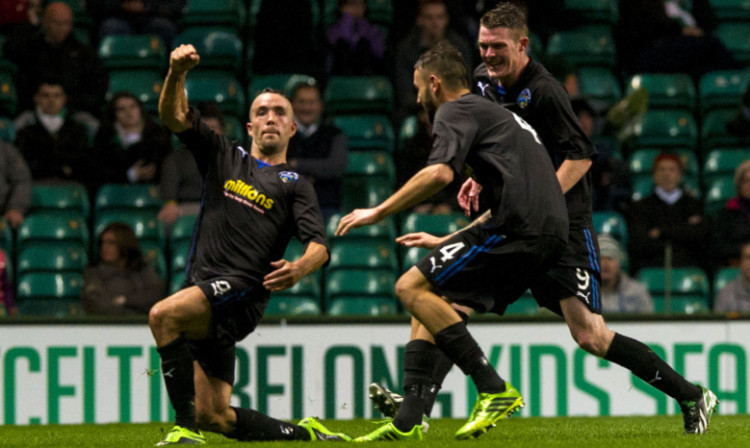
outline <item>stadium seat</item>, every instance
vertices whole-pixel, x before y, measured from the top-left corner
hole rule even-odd
[[[392,126],[389,119],[385,116],[381,115],[353,115],[349,116],[335,116],[332,122],[346,134],[348,141],[348,146],[350,150],[378,150],[392,153],[394,146],[394,134]]]
[[[274,293],[264,312],[264,317],[308,316],[319,316],[321,313],[319,302],[304,297],[284,296],[279,297]]]
[[[737,21],[744,22],[750,21],[750,2],[743,0],[710,0],[711,6],[717,18],[721,22]]]
[[[672,297],[688,296],[693,297],[697,296],[707,303],[709,292],[709,284],[708,279],[705,273],[701,268],[694,267],[671,268],[671,280],[669,283]],[[666,294],[667,286],[667,271],[663,268],[642,268],[638,274],[638,279],[645,284],[653,299],[663,299]]]
[[[185,29],[175,38],[174,47],[183,44],[192,44],[200,56],[200,68],[205,69],[214,69],[240,73],[244,59],[242,42],[236,31],[232,31],[218,28],[198,26]]]
[[[393,193],[393,188],[389,181],[385,179],[376,177],[371,178],[351,177],[345,177],[343,183],[341,203],[341,210],[347,212],[357,208],[367,208],[376,206],[389,197]]]
[[[598,23],[602,24],[613,25],[617,22],[618,12],[617,0],[564,0],[565,11],[569,13],[575,23],[580,24],[585,24]]]
[[[16,269],[17,275],[21,276],[30,272],[71,272],[81,274],[84,272],[88,262],[87,250],[80,244],[74,243],[72,244],[64,244],[30,247],[20,251],[17,258]]]
[[[332,316],[379,316],[394,315],[398,313],[396,301],[382,298],[341,298],[333,301],[328,308],[327,313]]]
[[[660,148],[666,151],[676,148],[685,148],[695,151],[698,140],[698,128],[692,114],[686,111],[668,110],[653,110],[646,113],[639,123],[635,124],[633,134],[625,143],[631,152],[638,149],[653,147]]]
[[[652,297],[654,305],[654,311],[657,313],[661,313],[668,312],[680,314],[690,314],[705,313],[711,310],[710,309],[707,299],[698,295],[688,295],[686,296],[671,297],[669,300],[669,305],[667,305],[667,300],[663,297]]]
[[[12,74],[7,71],[0,71],[0,115],[4,116],[15,117],[18,112],[18,99],[15,85]]]
[[[730,109],[735,110],[739,107],[742,95],[746,88],[750,79],[750,71],[742,70],[732,70],[728,71],[718,71],[710,72],[702,76],[699,82],[699,95],[701,115],[704,115],[710,111],[716,109]]]
[[[188,98],[192,105],[202,102],[216,102],[223,112],[226,114],[242,117],[247,115],[245,93],[242,87],[236,78],[230,73],[225,72],[203,71],[197,69],[188,76],[186,82],[186,87]]]
[[[330,273],[339,269],[389,269],[397,275],[399,267],[396,255],[395,242],[386,243],[378,240],[360,240],[344,239],[334,241],[330,251],[330,261],[326,272]]]
[[[609,235],[616,239],[623,247],[627,247],[628,243],[628,229],[626,220],[620,213],[613,211],[593,211],[593,223],[595,232],[600,235],[605,234]]]
[[[244,118],[248,115],[243,115],[243,121],[232,115],[224,115],[224,124],[223,129],[224,135],[230,138],[236,139],[241,145],[245,145],[249,138],[246,124],[248,120]]]
[[[125,71],[110,71],[109,76],[109,84],[106,99],[111,100],[115,93],[123,91],[131,93],[136,96],[143,105],[144,109],[153,114],[158,113],[158,104],[164,79],[162,75],[157,71],[151,70],[127,70]]]
[[[193,236],[193,232],[197,216],[191,215],[184,215],[177,218],[173,225],[169,239],[170,247],[174,248],[177,245],[184,242],[191,243]]]
[[[394,290],[396,275],[389,269],[340,269],[326,274],[325,288],[326,302],[330,308],[334,300],[342,299],[380,298],[395,302]]]
[[[9,143],[13,143],[15,140],[15,128],[12,120],[8,118],[0,117],[0,140]]]
[[[643,148],[632,152],[628,157],[628,171],[633,175],[646,175],[651,176],[654,158],[666,151],[660,149],[648,148]],[[683,165],[685,175],[692,176],[697,176],[699,173],[699,165],[698,160],[694,152],[689,149],[681,148],[674,148],[667,151],[678,156]]]
[[[725,175],[723,176],[715,176],[710,182],[706,184],[705,203],[704,205],[706,214],[713,216],[724,207],[727,201],[735,195],[735,189],[733,175]]]
[[[557,32],[550,37],[547,46],[547,54],[564,58],[568,62],[580,68],[585,67],[599,67],[614,68],[616,60],[616,51],[613,36],[605,27],[601,29],[586,29]]]
[[[736,116],[737,110],[722,109],[709,112],[704,118],[701,130],[701,147],[704,153],[718,147],[729,148],[741,148],[750,146],[750,139],[737,136],[730,134],[727,130],[727,124]]]
[[[645,73],[633,75],[627,82],[625,96],[640,88],[646,89],[648,93],[648,106],[650,110],[666,108],[669,109],[684,109],[692,113],[696,110],[697,100],[697,92],[692,78],[686,74],[682,73]]]
[[[166,246],[165,241],[165,234],[163,224],[157,217],[156,211],[142,210],[132,209],[130,210],[105,210],[96,214],[94,228],[94,235],[97,239],[100,234],[108,224],[115,222],[122,222],[129,225],[133,230],[143,249],[143,245],[147,243],[151,243],[163,251]]]
[[[139,243],[143,256],[147,263],[149,265],[153,267],[162,280],[166,281],[170,278],[165,255],[162,247],[155,241],[142,239]]]
[[[95,200],[95,215],[105,211],[115,211],[146,210],[154,212],[158,212],[161,208],[163,204],[159,194],[158,186],[151,184],[105,184],[98,190]]]
[[[183,288],[185,283],[185,272],[179,272],[172,275],[169,280],[169,294],[173,294],[177,292]]]
[[[160,72],[164,70],[167,64],[167,50],[161,38],[155,35],[109,35],[102,38],[98,48],[98,54],[104,66],[109,70],[137,70],[148,69]]]
[[[182,241],[170,246],[171,255],[170,260],[169,267],[170,277],[177,273],[185,271],[190,253],[190,241]]]
[[[653,189],[653,179],[651,174],[641,174],[639,175],[631,174],[631,200],[636,201],[644,198],[652,193]],[[700,183],[700,178],[696,175],[692,175],[684,174],[682,181],[682,188],[690,195],[696,198],[701,198],[703,195]]]
[[[713,283],[713,297],[716,298],[722,289],[730,282],[736,278],[740,275],[740,269],[737,267],[724,267],[719,269],[714,276]]]
[[[17,236],[17,250],[19,253],[29,247],[38,246],[48,246],[52,244],[65,243],[78,243],[88,250],[89,244],[89,231],[85,221],[81,217],[75,218],[62,215],[42,213],[28,215],[19,228]]]
[[[406,272],[409,268],[413,266],[429,252],[429,250],[417,247],[411,247],[403,249],[401,260],[401,272]]]
[[[78,216],[85,220],[88,219],[90,212],[90,204],[87,190],[84,185],[77,183],[70,184],[33,184],[32,189],[31,202],[29,210],[30,214],[39,213],[57,213],[69,216]]]
[[[79,299],[81,295],[81,291],[83,284],[83,275],[69,272],[63,273],[35,272],[20,275],[17,290],[17,297],[19,304],[25,300],[30,299],[46,299],[50,300],[59,299]]]
[[[746,64],[750,61],[750,23],[735,22],[729,23],[722,23],[714,30],[714,34],[726,47],[733,56],[739,61]]]
[[[393,215],[375,224],[352,229],[345,235],[334,238],[339,239],[366,240],[369,241],[379,241],[383,243],[393,243],[397,235],[395,223]],[[343,214],[334,214],[329,220],[327,224],[327,235],[329,239],[333,240],[336,229]]]
[[[182,21],[183,28],[195,26],[210,26],[214,27],[218,26],[229,27],[239,30],[245,26],[246,20],[246,9],[242,0],[190,0],[183,14]]]
[[[321,292],[319,277],[315,275],[309,275],[304,277],[291,288],[281,291],[272,293],[271,298],[271,303],[278,299],[303,299],[315,304],[317,309],[317,313],[320,314]]]
[[[582,94],[588,97],[602,102],[610,107],[619,101],[622,97],[622,93],[619,82],[611,70],[606,68],[584,67],[578,71],[578,83]]]
[[[470,220],[462,214],[458,213],[448,214],[429,214],[409,213],[404,218],[401,225],[403,233],[420,232],[426,232],[438,236],[447,235],[461,229],[469,224]]]
[[[540,309],[539,305],[529,291],[527,291],[517,300],[508,306],[504,314],[505,316],[512,315],[535,315],[539,313]]]
[[[64,318],[83,315],[84,313],[80,299],[56,299],[52,300],[44,299],[26,299],[18,304],[20,316],[30,316],[60,318]]]
[[[709,185],[716,178],[720,176],[730,176],[734,175],[736,169],[742,162],[750,160],[750,148],[741,149],[731,148],[717,148],[710,151],[705,157],[703,167],[703,185]]]
[[[395,167],[393,162],[393,158],[387,153],[383,151],[366,151],[357,150],[348,152],[348,162],[345,176],[372,176],[385,178],[394,184],[396,179]]]
[[[294,74],[288,73],[286,74],[258,75],[251,79],[250,86],[251,97],[253,98],[265,88],[269,88],[283,91],[290,99],[294,88],[298,84],[302,83],[312,85],[318,84],[314,77],[302,74]]]
[[[417,133],[419,126],[418,117],[414,115],[405,118],[399,127],[397,146],[396,151],[402,152],[406,150],[406,145]]]
[[[356,114],[390,114],[393,109],[393,88],[388,78],[384,76],[334,76],[329,79],[324,92],[324,100],[326,104],[326,114],[331,115]]]

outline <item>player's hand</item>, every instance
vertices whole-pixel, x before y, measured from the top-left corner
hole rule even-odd
[[[396,242],[407,247],[418,247],[426,249],[433,249],[441,244],[446,239],[444,238],[438,237],[425,232],[417,232],[415,233],[409,233],[396,238]]]
[[[295,285],[301,278],[303,276],[301,271],[295,263],[283,259],[271,262],[271,266],[275,269],[264,277],[263,286],[272,292],[278,292],[289,288]]]
[[[171,224],[175,222],[181,215],[181,209],[179,205],[173,201],[164,204],[162,208],[159,212],[157,216],[159,220],[166,224]]]
[[[200,58],[194,46],[190,44],[183,44],[173,50],[170,56],[170,69],[173,74],[179,75],[188,71],[195,67],[199,62]]]
[[[472,211],[477,212],[479,209],[479,194],[482,190],[482,186],[472,178],[468,178],[463,184],[458,194],[457,198],[459,206],[463,209],[466,216],[470,216]]]
[[[4,218],[9,222],[10,226],[14,229],[18,229],[24,220],[24,215],[19,211],[14,209],[10,209],[5,213]]]
[[[350,229],[362,227],[362,226],[374,224],[380,221],[378,210],[374,208],[367,209],[356,209],[347,215],[341,218],[337,229],[334,236],[342,236],[349,232]]]

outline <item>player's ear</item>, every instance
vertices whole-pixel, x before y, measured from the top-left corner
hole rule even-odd
[[[248,135],[251,136],[252,136],[252,121],[250,121],[246,123],[246,127]]]
[[[440,86],[441,82],[440,78],[433,74],[429,76],[429,82],[430,88],[433,94],[438,94],[436,93],[440,90]]]
[[[292,121],[291,125],[291,129],[290,138],[294,136],[296,134],[297,128],[298,126],[296,121]]]
[[[526,52],[530,42],[529,38],[526,36],[524,36],[519,39],[519,50],[523,52]]]

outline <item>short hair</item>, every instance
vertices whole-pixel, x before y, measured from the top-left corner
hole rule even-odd
[[[294,85],[290,93],[290,100],[293,100],[297,95],[300,90],[307,88],[315,89],[322,97],[322,93],[320,87],[317,82],[314,78],[309,78],[308,80],[299,82]]]
[[[136,235],[132,228],[127,224],[123,222],[114,222],[107,225],[99,234],[98,244],[101,248],[101,238],[105,233],[110,232],[114,234],[116,244],[120,258],[124,260],[126,269],[133,271],[140,271],[146,264]]]
[[[144,109],[142,103],[138,97],[132,93],[127,91],[117,91],[112,97],[108,104],[105,118],[110,122],[113,123],[116,121],[116,103],[121,99],[126,98],[134,100],[138,106],[140,110],[142,115],[145,115]],[[143,120],[147,117],[143,116]]]
[[[737,197],[740,198],[740,191],[743,178],[748,171],[750,171],[750,160],[746,160],[739,164],[735,171],[734,182]]]
[[[444,39],[422,54],[414,66],[414,70],[419,70],[423,72],[436,75],[441,78],[448,88],[454,88],[469,87],[468,72],[461,53],[453,46],[448,41]]]
[[[528,36],[529,32],[528,29],[526,16],[521,8],[514,4],[509,2],[503,2],[498,5],[484,14],[480,20],[480,26],[490,29],[501,27],[511,29],[517,39]]]
[[[217,103],[212,101],[208,101],[206,102],[201,102],[197,104],[196,108],[199,112],[202,118],[212,118],[217,120],[222,127],[225,125],[223,112]]]
[[[67,93],[64,85],[62,81],[59,77],[53,76],[44,76],[38,80],[35,86],[35,92],[39,92],[42,85],[58,86],[62,88],[64,92]]]
[[[672,153],[664,152],[666,153],[661,153],[656,156],[653,161],[652,166],[652,171],[654,171],[659,163],[663,161],[672,161],[676,163],[680,169],[680,171],[684,171],[684,166],[682,161],[677,154]]]
[[[290,98],[286,95],[284,91],[277,89],[266,87],[259,92],[254,96],[253,100],[250,105],[249,116],[252,116],[252,105],[259,96],[269,93],[278,95],[286,99],[292,109]]]

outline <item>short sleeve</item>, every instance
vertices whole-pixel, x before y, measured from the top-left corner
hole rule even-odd
[[[293,211],[293,216],[297,231],[297,237],[306,247],[309,242],[313,241],[329,248],[329,244],[325,232],[325,227],[318,203],[316,194],[311,184],[301,177],[296,183],[294,192]]]
[[[464,163],[468,155],[468,151],[472,147],[478,132],[478,124],[476,120],[466,109],[459,107],[453,101],[443,105],[436,114],[433,127],[434,141],[427,163],[429,165],[444,163],[449,164],[456,174],[462,174],[464,169]]]

